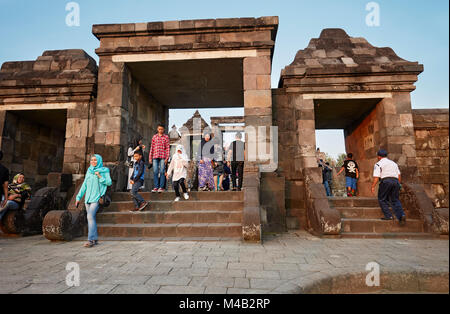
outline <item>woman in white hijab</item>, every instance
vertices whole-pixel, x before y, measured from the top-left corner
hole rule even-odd
[[[189,164],[189,160],[185,152],[183,145],[178,145],[175,153],[172,157],[168,170],[166,174],[166,178],[168,179],[172,176],[173,187],[175,191],[176,195],[175,202],[179,202],[181,196],[180,194],[179,187],[180,185],[183,191],[183,195],[186,200],[190,198],[185,185],[185,180],[187,176],[187,169]]]

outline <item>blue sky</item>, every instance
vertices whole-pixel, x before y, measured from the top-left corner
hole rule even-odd
[[[185,19],[240,17],[254,17],[276,15],[281,17],[273,63],[272,85],[276,88],[281,69],[291,63],[297,51],[306,47],[310,39],[318,37],[323,28],[332,27],[344,28],[350,36],[365,37],[372,45],[392,47],[399,56],[410,61],[418,61],[425,65],[425,71],[420,75],[416,90],[412,95],[413,108],[448,107],[449,63],[449,5],[447,0],[420,1],[394,0],[375,1],[380,5],[380,27],[370,27],[366,25],[365,20],[368,13],[365,9],[369,0],[318,0],[314,1],[290,0],[269,1],[261,0],[229,0],[225,1],[207,0],[164,0],[78,0],[80,7],[80,27],[69,27],[65,25],[66,14],[65,7],[69,0],[0,0],[0,62],[19,60],[33,60],[45,50],[76,48],[84,49],[92,56],[98,60],[94,51],[99,45],[98,40],[91,34],[92,24],[142,22]],[[323,152],[328,151],[334,155],[343,150],[343,132],[319,132],[317,141]],[[170,122],[179,124],[191,116],[193,112],[183,111],[173,116]],[[200,112],[207,117],[211,115],[223,115],[225,110]],[[231,115],[239,114],[242,110],[232,111],[226,110]]]

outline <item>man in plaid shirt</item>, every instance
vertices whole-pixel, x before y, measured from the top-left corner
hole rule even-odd
[[[149,157],[149,162],[151,159],[153,163],[154,179],[154,187],[152,192],[163,192],[165,187],[165,169],[168,162],[170,151],[170,142],[168,134],[164,134],[165,129],[163,125],[158,125],[158,133],[154,135],[152,139],[150,152]]]

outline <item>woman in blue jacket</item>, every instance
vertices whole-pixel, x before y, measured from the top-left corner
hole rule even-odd
[[[91,157],[90,164],[92,165],[89,167],[85,177],[85,179],[76,198],[76,206],[78,206],[84,195],[85,199],[85,202],[87,214],[88,226],[88,242],[83,246],[89,248],[90,248],[98,244],[98,238],[96,220],[96,214],[99,208],[99,200],[106,192],[108,186],[111,186],[112,182],[109,169],[103,166],[103,161],[101,155],[96,154]]]

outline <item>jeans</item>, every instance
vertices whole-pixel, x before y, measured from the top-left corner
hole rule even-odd
[[[177,181],[173,181],[173,187],[177,198],[178,197],[182,196],[180,194],[179,187],[181,186],[183,193],[187,193],[187,190],[185,184],[185,180],[186,179],[182,178]]]
[[[324,184],[323,182],[326,191],[326,195],[328,196],[332,196],[330,184],[328,181],[324,181]]]
[[[99,203],[97,202],[95,203],[89,203],[91,204],[86,203],[87,218],[88,224],[88,240],[90,241],[94,241],[98,240],[97,226],[96,221],[96,214],[99,208]]]
[[[17,202],[9,200],[8,200],[5,206],[6,207],[0,208],[0,221],[6,213],[10,210],[17,210],[21,207],[20,206]]]
[[[160,188],[164,189],[165,187],[165,159],[159,158],[153,160],[154,182],[154,188]]]
[[[346,188],[350,188],[352,190],[356,190],[357,188],[357,179],[355,178],[350,177],[346,177]]]
[[[244,166],[244,162],[242,161],[232,161],[231,164],[232,172],[231,176],[232,178],[232,182],[233,188],[237,188],[241,189],[243,184],[243,178]],[[237,177],[239,181],[237,185],[236,181]],[[238,172],[238,176],[236,176],[236,172]]]
[[[382,180],[379,186],[378,196],[378,200],[381,208],[386,218],[392,218],[392,214],[389,209],[390,204],[393,209],[398,220],[400,220],[405,214],[402,207],[399,197],[400,186],[398,180],[391,178]]]
[[[141,180],[137,180],[132,186],[131,193],[136,209],[137,208],[145,201],[141,195],[139,193],[140,188],[142,187],[143,183]]]

